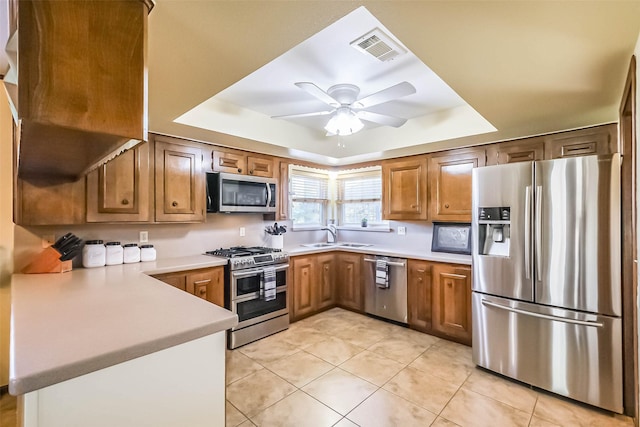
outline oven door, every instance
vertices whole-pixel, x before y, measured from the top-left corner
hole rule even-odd
[[[232,330],[241,329],[279,316],[288,314],[287,299],[287,294],[286,287],[279,287],[277,290],[275,299],[268,301],[259,297],[242,299],[230,302],[232,303],[231,311],[238,315],[239,324]]]
[[[230,300],[243,299],[249,297],[258,298],[264,281],[263,276],[264,268],[260,267],[235,271],[231,272]],[[278,264],[274,266],[276,273],[276,288],[286,286],[286,277],[289,264]]]

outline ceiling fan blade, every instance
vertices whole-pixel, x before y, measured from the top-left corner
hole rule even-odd
[[[305,117],[318,116],[327,115],[332,113],[336,110],[332,110],[330,111],[322,111],[305,113],[286,115],[275,116],[271,116],[271,118],[276,119],[281,119],[296,118]]]
[[[402,82],[387,88],[354,102],[352,106],[356,108],[365,108],[380,104],[415,93],[416,93],[415,87],[411,84],[407,82]]]
[[[360,119],[388,126],[399,127],[406,123],[407,119],[404,119],[386,115],[365,111],[359,111],[355,113]]]
[[[305,90],[307,92],[321,101],[333,107],[337,107],[340,106],[340,102],[339,102],[324,91],[314,84],[309,82],[296,82],[295,85],[301,89]]]

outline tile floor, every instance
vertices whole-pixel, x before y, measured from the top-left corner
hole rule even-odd
[[[451,427],[458,426],[523,426],[538,427],[569,426],[633,426],[629,418],[604,412],[532,389],[477,368],[471,363],[471,348],[341,309],[333,309],[293,324],[287,330],[227,353],[227,380],[226,425],[246,427],[254,426],[332,426],[341,427],[400,426],[404,427],[417,426]],[[6,394],[0,397],[0,427],[15,427],[15,399]]]
[[[629,418],[612,414],[579,404],[527,387],[475,367],[471,360],[471,348],[341,309],[334,309],[295,323],[287,330],[227,353],[227,403],[226,426],[255,426],[404,426],[491,426],[522,426],[541,427],[564,426],[633,426]]]

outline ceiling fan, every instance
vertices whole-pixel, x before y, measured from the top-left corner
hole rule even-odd
[[[417,92],[415,87],[409,83],[405,81],[379,91],[361,99],[357,99],[360,90],[358,86],[351,84],[337,84],[324,91],[314,84],[309,82],[297,82],[295,85],[332,107],[332,110],[277,116],[271,118],[293,118],[328,115],[332,115],[325,128],[327,136],[338,135],[349,135],[357,132],[364,127],[363,120],[387,126],[398,127],[402,126],[407,120],[393,116],[366,111],[367,108],[394,100]]]

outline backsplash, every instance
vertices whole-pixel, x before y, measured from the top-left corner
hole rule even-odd
[[[97,224],[63,226],[15,227],[14,271],[18,272],[34,258],[42,249],[42,236],[54,234],[56,238],[70,231],[84,240],[100,239],[106,241],[119,241],[123,244],[128,243],[139,243],[139,231],[149,231],[149,243],[154,245],[159,259],[201,254],[208,250],[234,246],[270,246],[270,236],[265,233],[264,228],[269,225],[273,225],[274,221],[264,221],[262,215],[250,214],[207,214],[207,223],[179,224]],[[432,223],[390,221],[391,232],[380,232],[349,230],[338,230],[338,241],[380,244],[391,249],[409,249],[426,254],[430,253],[432,229]],[[307,243],[326,241],[327,232],[322,230],[291,231],[292,221],[283,221],[278,223],[287,226],[288,232],[284,234],[284,245],[285,249]],[[406,235],[397,235],[397,226],[406,226]],[[74,259],[74,268],[81,267],[81,256]],[[245,236],[240,237],[240,227],[245,227]]]

